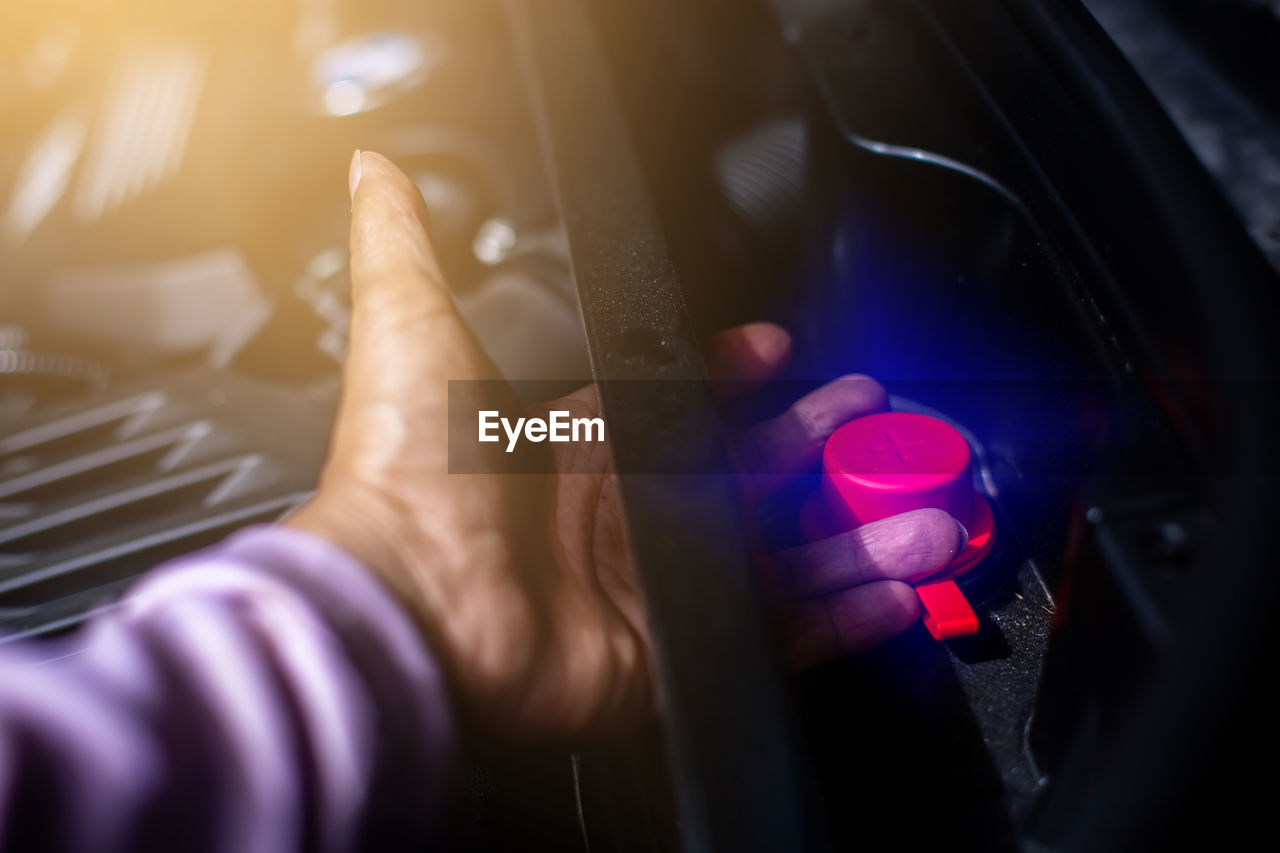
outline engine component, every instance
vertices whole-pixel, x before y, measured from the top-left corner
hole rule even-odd
[[[306,499],[325,452],[332,402],[316,401],[303,394],[212,371],[195,371],[166,378],[163,382],[122,387],[94,405],[66,403],[28,413],[0,437],[0,626],[7,640],[69,628],[110,603],[133,578],[165,559],[214,543],[241,525],[276,520]]]

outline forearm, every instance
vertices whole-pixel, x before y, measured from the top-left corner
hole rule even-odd
[[[439,671],[411,621],[384,588],[355,560],[326,542],[296,531],[260,528],[243,532],[219,546],[168,564],[132,592],[119,608],[93,621],[58,660],[37,664],[29,648],[0,651],[0,826],[10,847],[26,849],[33,842],[70,850],[162,848],[232,850],[346,849],[357,842],[420,844],[446,773],[450,740],[448,712]]]

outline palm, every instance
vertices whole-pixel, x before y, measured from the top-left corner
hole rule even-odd
[[[537,713],[534,725],[572,731],[598,730],[648,715],[653,711],[652,660],[644,611],[625,534],[616,478],[609,475],[610,459],[604,444],[572,443],[553,449],[554,468],[548,519],[550,557],[560,581],[560,594],[550,601],[552,616],[549,627],[554,639],[542,678],[563,672],[567,681],[549,690],[560,695],[562,705],[551,714]],[[576,415],[595,416],[597,407],[594,391],[587,389],[553,404],[558,408],[569,408]]]

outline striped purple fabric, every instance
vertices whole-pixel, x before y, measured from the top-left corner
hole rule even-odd
[[[95,618],[73,637],[37,645],[13,644],[0,648],[0,849],[79,851],[192,850],[276,853],[295,850],[422,849],[430,836],[450,760],[452,728],[442,675],[410,618],[378,581],[353,558],[325,541],[288,528],[260,527],[244,530],[214,548],[173,561],[149,575],[118,607]]]

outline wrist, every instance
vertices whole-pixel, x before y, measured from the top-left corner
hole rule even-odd
[[[402,537],[397,522],[386,512],[369,505],[374,502],[351,495],[336,496],[322,488],[300,508],[281,522],[283,526],[304,532],[330,542],[356,559],[392,593],[421,627],[426,615],[415,604],[417,599],[408,571],[397,544]]]

